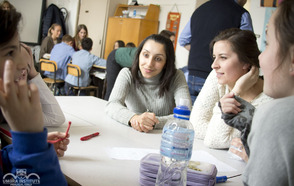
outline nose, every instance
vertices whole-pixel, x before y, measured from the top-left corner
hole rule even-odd
[[[152,67],[153,65],[153,60],[151,56],[150,58],[146,59],[146,64],[148,67]]]
[[[216,69],[219,68],[219,65],[216,58],[215,58],[211,66],[212,69]]]

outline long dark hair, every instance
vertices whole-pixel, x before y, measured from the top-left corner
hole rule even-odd
[[[242,30],[238,28],[231,28],[223,31],[219,34],[211,41],[210,46],[210,50],[212,54],[214,44],[219,41],[227,41],[231,44],[232,49],[237,55],[240,61],[247,63],[253,66],[259,67],[259,62],[258,57],[260,53],[256,40],[256,36],[255,35],[252,31],[246,30]]]
[[[148,40],[152,40],[163,45],[164,45],[165,52],[166,56],[166,62],[165,66],[164,66],[161,74],[159,86],[160,86],[159,91],[159,96],[162,97],[169,89],[172,79],[176,72],[175,61],[175,55],[173,45],[170,39],[168,39],[165,37],[157,34],[153,34],[144,39],[140,44],[137,50],[133,64],[131,68],[131,73],[133,78],[133,82],[134,82],[136,86],[141,86],[139,85],[144,84],[143,77],[139,75],[139,57],[141,52],[144,45]]]
[[[276,16],[274,20],[274,24],[276,37],[279,44],[278,53],[280,64],[289,56],[291,47],[292,46],[294,45],[294,1],[292,0],[283,0],[279,6],[278,5]]]
[[[0,9],[0,45],[2,45],[7,43],[14,37],[18,30],[18,25],[21,18],[21,14],[14,9],[8,10],[4,10]]]

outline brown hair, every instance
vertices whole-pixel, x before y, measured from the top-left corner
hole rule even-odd
[[[283,0],[280,5],[279,3],[274,21],[275,32],[277,40],[279,44],[278,52],[278,56],[280,61],[280,65],[289,55],[291,46],[293,46],[294,44],[294,1],[292,0]]]
[[[9,11],[0,9],[0,45],[3,45],[7,43],[14,37],[18,30],[18,25],[21,18],[21,14],[14,9],[12,9]]]
[[[73,37],[67,34],[62,37],[62,42],[73,42],[74,38],[73,40]]]
[[[89,37],[88,36],[88,31],[86,25],[82,24],[78,25],[77,28],[76,33],[74,37],[75,46],[78,50],[80,48],[78,47],[82,44],[81,43],[79,36],[79,33],[83,28],[86,32],[86,34],[85,38]]]
[[[175,33],[172,32],[168,30],[162,30],[159,34],[169,39],[170,39],[171,36],[175,36]]]
[[[211,41],[210,46],[210,50],[212,54],[214,44],[219,41],[228,41],[231,45],[232,49],[237,55],[240,61],[246,63],[250,64],[250,65],[259,67],[259,62],[258,57],[260,53],[256,40],[256,36],[255,35],[252,31],[246,30],[242,30],[238,28],[231,28],[225,30],[221,32]]]

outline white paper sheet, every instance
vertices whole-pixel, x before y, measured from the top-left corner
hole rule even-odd
[[[109,155],[112,159],[125,160],[140,160],[145,156],[150,153],[159,153],[159,150],[152,149],[134,148],[129,148],[115,147],[111,149],[110,148]],[[191,159],[193,161],[198,161],[205,162],[213,164],[217,167],[218,172],[228,172],[237,171],[236,169],[226,164],[219,160],[209,153],[204,151],[193,151]]]

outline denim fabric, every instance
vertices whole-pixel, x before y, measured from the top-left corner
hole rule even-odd
[[[188,75],[188,84],[189,90],[191,97],[192,103],[193,105],[195,101],[204,84],[206,79],[191,75]]]

